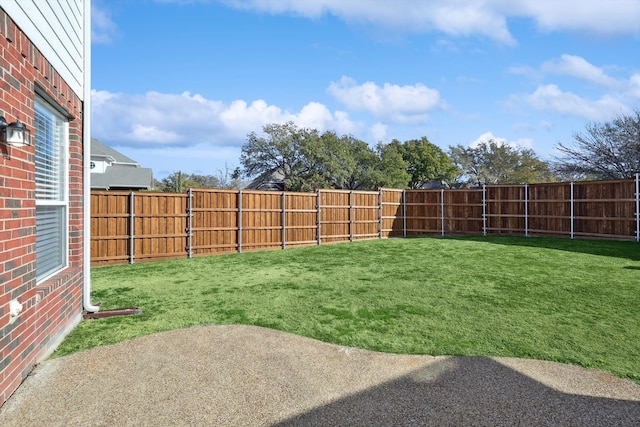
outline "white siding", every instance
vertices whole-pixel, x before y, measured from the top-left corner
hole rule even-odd
[[[84,3],[91,0],[0,0],[0,5],[34,44],[79,97],[83,99],[85,94],[83,86],[85,84],[83,76],[85,67],[86,43],[90,44],[90,40],[85,40],[87,32],[85,26],[90,26],[90,16],[85,16],[85,10],[91,10]]]

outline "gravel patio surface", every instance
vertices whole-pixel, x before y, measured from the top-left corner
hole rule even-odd
[[[42,362],[0,410],[0,425],[23,426],[262,426],[337,425],[416,426],[640,426],[640,385],[600,371],[550,362],[508,358],[412,356],[384,354],[341,346],[259,327],[229,325],[225,326],[200,326],[161,333]]]

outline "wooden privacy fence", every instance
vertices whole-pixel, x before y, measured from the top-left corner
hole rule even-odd
[[[190,189],[186,194],[94,191],[91,195],[91,265],[140,261],[290,247],[377,238],[431,235],[486,235],[503,234],[533,236],[542,235],[623,239],[640,241],[640,178],[637,174],[634,180],[487,186],[481,189],[441,190],[405,190],[383,189],[377,192],[357,191],[319,190],[315,193],[303,193],[199,189]]]

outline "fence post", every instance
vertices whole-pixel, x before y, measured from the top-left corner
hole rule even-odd
[[[384,224],[383,221],[383,190],[381,187],[379,190],[379,239],[383,239],[383,228]]]
[[[406,190],[403,190],[402,196],[403,210],[403,237],[407,236],[407,219],[406,198]]]
[[[636,242],[640,242],[640,173],[636,173]]]
[[[238,195],[238,200],[237,202],[238,206],[237,223],[238,221],[237,228],[238,228],[237,237],[238,253],[242,253],[242,232],[243,228],[242,226],[243,222],[242,213],[242,190],[239,190]]]
[[[486,185],[483,184],[482,193],[482,209],[483,231],[483,236],[487,236],[487,210],[486,189]]]
[[[570,238],[573,239],[574,237],[574,181],[570,182]]]
[[[188,209],[187,207],[188,214],[188,227],[187,231],[188,235],[188,249],[187,247],[188,255],[188,259],[192,258],[192,237],[193,215],[192,192],[192,188],[188,188]]]
[[[444,210],[445,206],[444,199],[445,192],[443,187],[441,190],[441,236],[445,236],[445,217]]]
[[[286,249],[286,193],[284,190],[282,193],[282,250]]]
[[[322,240],[321,237],[322,228],[321,230],[321,191],[319,188],[317,191],[317,244],[320,245]]]
[[[129,205],[130,211],[130,237],[129,248],[130,252],[129,257],[129,263],[132,264],[134,263],[135,253],[134,255],[135,249],[135,211],[134,213],[135,205],[134,201],[135,193],[130,191]]]
[[[349,226],[350,242],[353,242],[354,238],[354,211],[355,213],[354,206],[354,195],[353,191],[350,191],[349,200]]]
[[[525,196],[524,194],[525,200],[524,199],[525,204],[525,237],[529,237],[528,230],[528,188],[529,188],[528,184],[524,185]]]

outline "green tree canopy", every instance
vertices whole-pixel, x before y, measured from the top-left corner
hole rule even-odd
[[[220,171],[215,175],[188,174],[181,171],[174,172],[165,178],[163,178],[160,182],[156,181],[154,187],[158,190],[164,192],[173,192],[178,193],[187,191],[190,188],[242,188],[243,184],[240,180],[232,176],[228,168],[224,172]]]
[[[350,136],[339,137],[335,132],[326,132],[320,135],[317,130],[299,128],[293,122],[283,124],[270,124],[263,127],[263,136],[259,136],[255,133],[250,133],[241,151],[242,174],[247,177],[255,177],[260,175],[277,173],[283,176],[285,189],[291,191],[311,191],[318,188],[369,189],[376,184],[373,174],[376,168],[377,156],[367,143]]]
[[[404,160],[407,165],[407,171],[410,177],[408,187],[414,189],[422,188],[430,182],[451,182],[456,176],[457,168],[452,162],[448,155],[441,149],[427,140],[426,136],[420,139],[416,139],[405,141],[400,151]]]
[[[162,179],[158,188],[160,190],[164,192],[171,192],[176,193],[185,192],[189,188],[195,188],[201,186],[198,180],[204,181],[205,177],[196,175],[195,180],[192,176],[181,171],[177,171]]]
[[[242,174],[246,177],[256,177],[272,175],[283,176],[285,191],[310,191],[320,188],[375,190],[381,187],[408,188],[420,188],[432,181],[450,181],[455,178],[457,169],[447,154],[424,137],[402,143],[396,140],[388,144],[379,144],[374,151],[366,142],[349,135],[339,136],[334,132],[330,131],[320,134],[317,130],[299,128],[293,122],[283,124],[270,124],[263,127],[263,135],[259,136],[254,132],[249,134],[241,152]]]
[[[506,144],[497,142],[492,139],[487,142],[483,142],[474,147],[467,147],[460,145],[450,147],[449,154],[453,162],[459,167],[459,174],[456,181],[461,184],[469,186],[479,186],[491,184],[513,184],[543,182],[548,182],[554,180],[548,163],[539,159],[533,150],[524,148],[515,148]]]
[[[406,189],[411,178],[410,174],[407,172],[408,168],[408,163],[403,159],[402,152],[402,145],[399,141],[395,140],[388,144],[379,143],[377,147],[377,152],[379,160],[378,172],[376,176],[376,180],[380,187]]]
[[[297,127],[292,121],[284,124],[268,124],[263,127],[264,136],[258,136],[254,131],[248,135],[246,143],[242,146],[240,161],[242,168],[242,174],[246,177],[255,177],[260,175],[278,172],[283,175],[285,190],[301,190],[310,178],[315,180],[314,160],[308,157],[309,147],[313,147],[313,142],[317,142],[319,138],[317,132]]]
[[[318,162],[319,168],[324,173],[328,187],[353,190],[366,190],[375,189],[377,184],[375,177],[375,172],[378,161],[375,151],[371,149],[367,143],[349,135],[339,137],[333,132],[326,132],[321,135],[321,146],[322,155]]]

